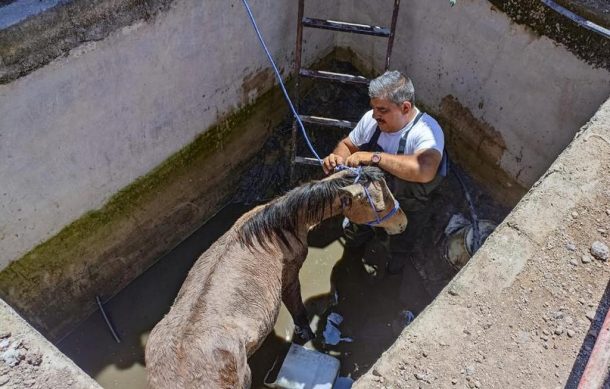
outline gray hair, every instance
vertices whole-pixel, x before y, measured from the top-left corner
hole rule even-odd
[[[372,80],[369,85],[369,98],[378,98],[387,99],[398,105],[402,104],[405,101],[414,102],[414,87],[412,81],[407,77],[398,71],[386,71],[384,74]]]

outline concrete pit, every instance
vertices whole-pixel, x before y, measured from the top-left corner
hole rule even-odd
[[[46,2],[31,4],[21,0],[0,3],[0,297],[104,387],[144,387],[143,349],[148,331],[166,312],[192,263],[235,219],[253,205],[288,190],[290,116],[238,1],[212,5],[179,0],[124,3]],[[610,118],[608,112],[610,43],[531,2],[458,2],[458,6],[420,0],[402,8],[391,67],[405,71],[414,81],[418,105],[441,121],[456,171],[463,176],[480,217],[500,226],[459,274],[444,258],[444,229],[452,215],[470,213],[455,175],[447,177],[415,234],[416,245],[403,252],[407,263],[401,275],[385,275],[374,242],[361,253],[343,249],[338,220],[329,221],[310,233],[310,254],[301,273],[304,296],[318,337],[309,345],[341,359],[341,373],[358,379],[354,387],[483,387],[576,385],[607,307],[608,263],[589,258],[592,241],[608,244],[610,205],[607,177]],[[53,387],[58,376],[70,376],[69,385],[91,388],[97,385],[28,324],[12,318],[8,329],[0,328],[0,338],[15,355],[24,354],[18,365],[0,364],[0,383],[11,386]],[[376,74],[382,69],[383,49],[373,38],[307,31],[304,60],[313,67]],[[296,4],[269,2],[252,5],[284,77],[289,77],[293,57]],[[356,88],[310,84],[302,106],[314,114],[356,120],[367,108],[366,92]],[[310,1],[305,13],[324,18],[386,24],[390,10],[362,1]],[[278,356],[285,352],[292,329],[288,314],[283,309],[273,332],[251,360],[255,388]],[[330,312],[340,313],[345,320],[340,329],[354,341],[325,346],[320,335]],[[340,133],[311,128],[312,140],[322,155],[330,150]],[[101,296],[122,340],[116,345],[96,309],[95,296]],[[319,177],[320,173],[305,167],[296,173],[303,180]],[[0,305],[1,319],[17,316],[10,307]],[[415,321],[405,327],[406,310],[414,314]]]

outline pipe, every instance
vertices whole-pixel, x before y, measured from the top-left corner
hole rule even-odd
[[[480,235],[478,219],[474,205],[474,203],[472,199],[464,181],[460,174],[454,167],[452,163],[450,163],[451,170],[454,174],[458,180],[461,186],[469,207],[471,218],[473,233],[473,239],[474,241],[472,249],[472,256],[480,248],[481,244],[481,239]]]
[[[608,367],[610,363],[610,311],[608,311],[605,318],[586,366],[578,385],[578,389],[593,389],[602,388],[608,376]]]
[[[117,334],[108,317],[105,312],[99,296],[96,296],[96,301],[102,315],[115,340],[117,343],[121,343],[120,339]]]
[[[569,19],[578,25],[589,30],[601,35],[606,38],[610,38],[610,30],[605,28],[590,21],[574,13],[551,0],[541,0],[545,5],[563,16]]]

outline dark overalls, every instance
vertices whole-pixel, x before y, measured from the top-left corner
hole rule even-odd
[[[414,237],[410,236],[422,221],[423,212],[420,212],[428,202],[430,195],[442,182],[448,171],[448,160],[444,151],[443,156],[436,175],[432,181],[427,183],[410,182],[388,174],[386,177],[389,188],[400,204],[402,210],[406,213],[408,221],[407,228],[403,233],[393,236],[390,244],[387,236],[382,228],[374,228],[367,225],[357,225],[349,222],[344,228],[347,246],[355,247],[363,245],[376,234],[381,242],[387,243],[388,253],[391,245],[393,250],[397,245],[393,242],[400,242],[399,246],[410,246]],[[361,151],[378,152],[384,152],[383,148],[377,144],[381,131],[378,126],[373,135],[367,143],[359,147]],[[405,132],[400,139],[397,154],[404,154],[407,138],[410,131],[417,123],[425,113],[420,112],[416,117],[410,129]],[[396,270],[402,267],[403,254],[398,258],[391,258],[388,262],[389,271]]]

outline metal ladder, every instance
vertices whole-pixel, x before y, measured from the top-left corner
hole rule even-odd
[[[395,0],[390,28],[370,25],[366,25],[340,21],[327,20],[304,17],[304,0],[298,0],[298,18],[295,57],[295,107],[299,111],[300,93],[300,78],[303,77],[347,84],[353,84],[368,85],[369,80],[361,76],[302,68],[301,63],[303,36],[303,27],[322,29],[388,38],[385,67],[388,71],[394,39],[400,0]],[[357,123],[339,119],[304,115],[299,115],[302,122],[312,124],[332,127],[353,129]],[[291,161],[292,171],[296,164],[312,165],[319,166],[319,162],[316,158],[296,156],[298,124],[294,120],[292,130],[292,156]]]

